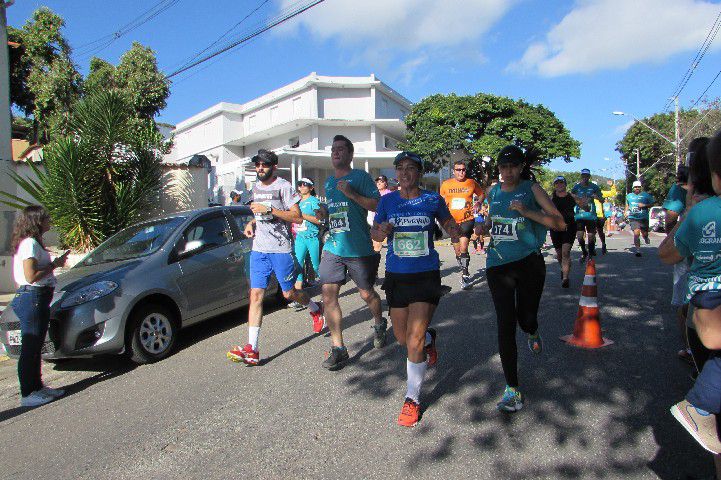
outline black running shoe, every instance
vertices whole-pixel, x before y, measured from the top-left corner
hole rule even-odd
[[[344,367],[349,358],[347,349],[344,345],[343,347],[332,347],[326,359],[322,364],[322,367],[331,371],[339,370]]]
[[[607,253],[607,247],[604,243],[602,246],[602,255],[606,255]]]
[[[561,283],[562,288],[569,288],[570,284],[570,282],[568,278],[562,280],[562,285]]]

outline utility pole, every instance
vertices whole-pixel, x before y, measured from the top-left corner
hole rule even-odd
[[[11,134],[10,98],[9,87],[9,58],[7,34],[6,8],[12,5],[13,1],[0,0],[0,190],[13,194],[17,194],[17,188],[7,172],[16,170],[12,159]],[[0,205],[0,292],[8,292],[14,290],[14,285],[11,274],[12,256],[10,249],[10,239],[12,226],[14,219],[14,210],[6,206]]]
[[[678,171],[678,168],[681,163],[680,154],[680,130],[679,107],[679,101],[678,96],[674,97],[675,111],[675,123],[674,121],[675,129],[675,138],[674,145],[675,163],[676,171]]]
[[[636,151],[636,179],[640,181],[640,149],[637,148]]]

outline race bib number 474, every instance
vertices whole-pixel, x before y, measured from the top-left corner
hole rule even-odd
[[[348,212],[337,212],[329,215],[329,226],[330,232],[334,234],[344,232],[350,231],[349,224],[348,216]]]

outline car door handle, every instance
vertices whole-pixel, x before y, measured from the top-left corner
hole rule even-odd
[[[242,260],[242,256],[236,255],[235,253],[231,253],[226,257],[226,261],[229,263],[236,263]]]

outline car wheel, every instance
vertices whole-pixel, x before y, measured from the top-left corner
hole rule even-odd
[[[133,313],[129,329],[128,349],[131,360],[136,363],[141,364],[151,363],[167,357],[171,352],[179,332],[179,328],[174,315],[166,307],[156,304],[149,304],[141,307]]]

